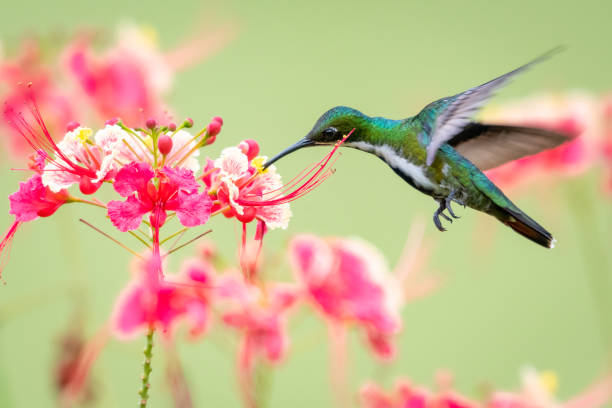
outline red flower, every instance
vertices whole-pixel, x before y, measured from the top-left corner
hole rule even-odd
[[[127,197],[127,201],[109,201],[108,206],[108,214],[112,222],[119,230],[124,232],[138,228],[145,214],[151,213],[150,218],[151,225],[155,228],[159,228],[164,224],[167,216],[167,211],[175,211],[179,220],[184,226],[191,227],[206,223],[211,213],[212,202],[206,192],[198,193],[198,185],[191,170],[165,167],[155,173],[149,163],[139,163],[133,162],[122,168],[118,173],[115,179],[114,188],[122,197]],[[158,181],[158,186],[153,182],[154,176]]]

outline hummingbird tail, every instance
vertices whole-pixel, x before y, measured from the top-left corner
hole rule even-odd
[[[500,221],[511,228],[518,233],[531,240],[547,248],[553,248],[556,241],[549,232],[532,219],[522,212],[506,208],[501,208],[506,215],[503,217],[499,217]]]

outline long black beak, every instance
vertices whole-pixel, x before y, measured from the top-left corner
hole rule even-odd
[[[266,162],[263,167],[264,169],[266,168],[281,158],[291,153],[304,147],[312,146],[316,143],[307,138],[304,138],[282,151],[271,159]]]

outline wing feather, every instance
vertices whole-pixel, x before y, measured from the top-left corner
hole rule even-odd
[[[427,165],[431,165],[440,146],[448,142],[454,137],[462,131],[464,127],[471,123],[474,115],[494,93],[498,89],[504,85],[512,78],[518,74],[526,70],[533,65],[546,59],[560,51],[560,48],[556,48],[526,64],[481,85],[471,88],[466,91],[451,97],[448,97],[429,105],[423,111],[434,108],[441,109],[438,113],[431,133],[431,137],[427,149],[427,157],[426,161]],[[443,101],[445,103],[436,103]]]
[[[469,160],[477,167],[482,170],[487,170],[520,158],[538,153],[542,151],[556,147],[572,139],[570,136],[543,129],[527,127],[472,123],[448,143],[458,152]]]

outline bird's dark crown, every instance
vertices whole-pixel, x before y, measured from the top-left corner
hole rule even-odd
[[[346,106],[338,106],[329,110],[322,115],[315,124],[313,128],[308,134],[306,138],[318,144],[331,144],[338,141],[354,129],[356,130],[351,135],[351,140],[358,139],[361,129],[367,125],[369,117],[357,110]]]

